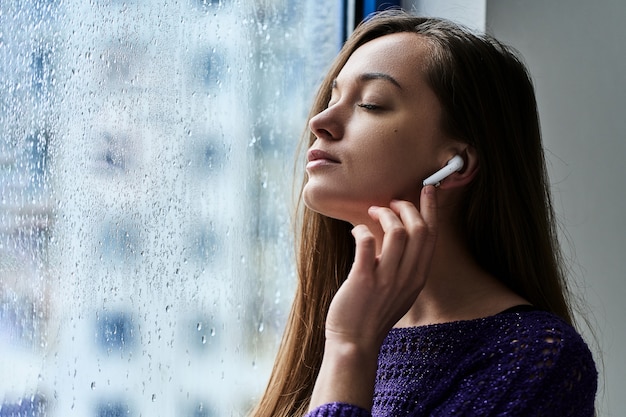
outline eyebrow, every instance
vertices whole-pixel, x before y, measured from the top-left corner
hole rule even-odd
[[[366,82],[376,80],[383,80],[389,82],[398,88],[402,90],[402,88],[398,81],[390,75],[385,73],[375,72],[371,72],[367,73],[359,74],[358,80],[362,82]],[[333,89],[337,87],[337,81],[335,78],[332,82],[332,87]]]
[[[359,78],[361,81],[382,80],[388,81],[400,89],[402,89],[401,85],[400,85],[396,79],[389,75],[385,73],[381,73],[375,72],[373,73],[365,73],[360,75]]]

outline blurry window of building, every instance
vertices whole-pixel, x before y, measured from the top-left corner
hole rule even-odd
[[[338,49],[343,35],[342,1],[273,0],[87,1],[20,0],[0,2],[0,371],[0,416],[211,416],[242,415],[256,402],[266,383],[284,325],[295,284],[291,216],[293,206],[292,183],[296,144],[304,128],[313,92]]]

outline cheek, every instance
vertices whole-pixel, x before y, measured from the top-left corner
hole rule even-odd
[[[389,130],[381,142],[379,147],[375,152],[374,157],[379,158],[390,169],[398,173],[405,175],[415,171],[416,164],[419,165],[421,157],[424,152],[421,150],[420,141],[416,139],[416,135],[412,134],[406,128],[396,127]]]
[[[421,180],[419,172],[419,162],[415,160],[415,155],[403,147],[394,146],[394,142],[390,141],[373,152],[363,155],[358,164],[359,173],[351,178],[351,183],[354,188],[367,195],[372,196],[377,195],[381,197],[395,197],[405,194],[417,186]]]

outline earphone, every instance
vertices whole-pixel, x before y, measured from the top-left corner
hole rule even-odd
[[[463,168],[464,164],[463,157],[456,155],[441,169],[430,176],[423,181],[423,186],[432,185],[438,187],[443,179],[444,179],[455,172],[459,171]]]

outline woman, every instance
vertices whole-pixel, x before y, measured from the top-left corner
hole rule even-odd
[[[321,86],[313,107],[305,142],[308,163],[302,193],[304,203],[298,263],[299,286],[268,388],[253,415],[260,416],[413,416],[482,415],[556,416],[593,415],[597,375],[589,349],[573,328],[548,187],[533,87],[525,68],[509,49],[487,36],[476,35],[445,21],[415,17],[395,10],[381,13],[360,25],[346,43]],[[463,167],[435,186],[422,186],[422,181],[457,155],[463,159]]]

